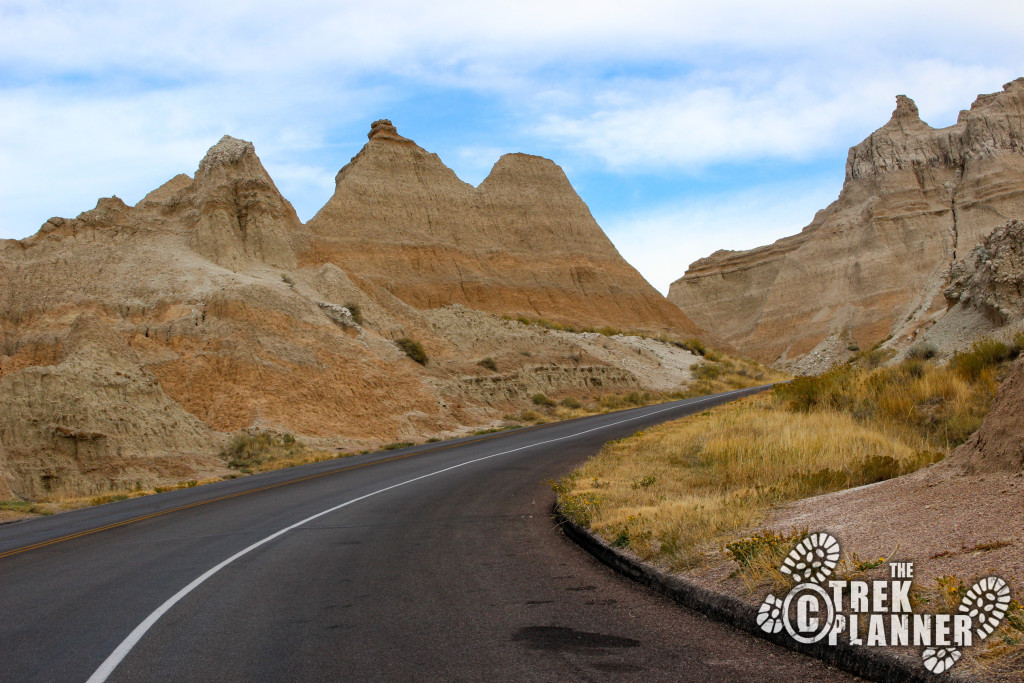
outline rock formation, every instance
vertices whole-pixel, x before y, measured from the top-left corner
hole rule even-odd
[[[929,344],[942,354],[946,355],[969,346],[973,340],[983,336],[1002,338],[1010,343],[1024,328],[1024,222],[1015,220],[997,228],[962,258],[954,262],[950,270],[950,281],[944,292],[948,309],[934,324],[919,335],[915,343]]]
[[[594,220],[560,168],[548,159],[522,154],[504,155],[477,189],[461,181],[440,159],[399,134],[389,120],[374,122],[367,145],[337,174],[335,194],[308,224],[314,238],[301,260],[305,266],[334,262],[359,282],[373,282],[416,308],[431,308],[456,303],[498,314],[523,314],[567,323],[695,334],[698,329],[640,276],[621,256]]]
[[[1024,424],[1024,358],[1018,358],[1009,375],[1001,384],[993,407],[978,430],[949,456],[944,465],[960,468],[969,474],[998,471],[1017,473],[1024,472],[1024,440],[1021,435]]]
[[[542,315],[580,325],[609,325],[692,332],[694,327],[620,258],[555,164],[525,155],[503,156],[486,182],[475,190],[385,122],[376,123],[367,147],[339,175],[338,192],[309,228],[301,223],[262,165],[251,143],[226,136],[209,150],[193,177],[179,174],[132,207],[113,196],[73,219],[51,218],[31,238],[0,241],[0,439],[0,498],[95,494],[113,487],[148,486],[224,472],[218,449],[235,430],[260,429],[291,432],[315,446],[351,450],[464,433],[534,406],[530,395],[581,396],[642,389],[670,391],[687,385],[695,355],[654,339],[561,332],[497,318],[494,311]],[[405,336],[423,343],[430,360],[425,366],[412,362],[394,342]]]
[[[1013,218],[1024,217],[1024,79],[1017,79],[996,94],[980,96],[953,126],[936,130],[922,121],[912,100],[900,95],[891,120],[849,151],[844,185],[839,197],[798,234],[746,252],[720,251],[692,264],[683,277],[672,284],[669,297],[700,326],[760,360],[804,370],[821,369],[860,348],[867,348],[891,336],[893,345],[906,344],[946,312],[945,288],[949,283],[951,263],[969,253],[994,228]]]

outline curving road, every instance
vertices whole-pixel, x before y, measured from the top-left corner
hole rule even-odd
[[[571,680],[849,680],[845,674],[684,609],[614,574],[561,536],[551,520],[552,492],[543,482],[570,470],[607,441],[670,418],[691,414],[753,391],[744,390],[521,430],[327,462],[0,526],[0,681],[104,681]]]

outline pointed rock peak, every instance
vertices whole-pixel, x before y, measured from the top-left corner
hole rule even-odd
[[[127,210],[129,208],[122,199],[115,195],[108,198],[107,197],[99,198],[94,211],[112,211],[119,212]]]
[[[501,156],[479,187],[491,186],[497,183],[520,185],[527,182],[537,182],[540,178],[545,182],[553,183],[558,185],[569,182],[561,168],[553,161],[544,157],[520,153],[509,153]]]
[[[163,202],[168,200],[178,192],[187,188],[192,185],[193,179],[186,174],[178,174],[164,184],[148,193],[139,203],[139,205],[152,202]]]
[[[901,94],[896,96],[897,106],[892,115],[894,119],[905,120],[920,120],[919,110],[915,102],[910,98]]]
[[[409,141],[409,139],[398,134],[397,130],[390,120],[386,119],[380,119],[372,123],[368,136],[368,140],[382,140]]]
[[[200,164],[197,175],[207,173],[217,166],[237,163],[249,154],[255,155],[254,145],[250,142],[224,135],[217,144],[210,148]]]

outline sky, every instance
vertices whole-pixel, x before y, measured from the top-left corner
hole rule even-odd
[[[662,292],[695,260],[718,250],[751,248],[797,232],[839,194],[848,149],[889,120],[898,93],[914,98],[926,123],[946,127],[978,96],[1024,74],[1024,4],[1018,0],[955,2],[633,1],[389,2],[219,0],[147,2],[0,1],[0,239],[29,237],[51,216],[72,217],[95,206],[97,198],[115,195],[132,204],[179,172],[193,174],[205,152],[225,133],[254,142],[263,164],[303,221],[311,218],[333,193],[335,173],[364,145],[371,121],[389,117],[401,133],[438,156],[465,181],[477,185],[501,154],[521,151],[557,161],[623,256]]]

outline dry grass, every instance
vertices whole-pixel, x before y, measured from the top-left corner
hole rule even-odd
[[[237,433],[229,444],[222,449],[220,455],[226,462],[229,467],[236,469],[245,474],[281,469],[354,455],[350,453],[339,453],[310,448],[297,440],[289,433],[279,434],[267,431]],[[383,450],[392,450],[413,445],[410,441],[386,445]]]
[[[793,413],[777,406],[775,397],[758,396],[643,432],[610,444],[560,485],[561,502],[576,509],[584,499],[586,515],[577,518],[614,543],[629,547],[646,559],[655,559],[679,570],[699,561],[701,547],[709,541],[723,542],[737,530],[755,524],[769,507],[777,503],[886,479],[933,462],[938,456],[927,449],[924,439],[909,445],[863,425],[850,415],[835,412]]]
[[[817,377],[799,378],[776,388],[775,393],[785,407],[798,412],[838,411],[850,414],[862,422],[903,439],[925,438],[933,447],[947,451],[964,442],[979,426],[991,407],[998,385],[1007,368],[1002,361],[992,362],[979,370],[972,364],[972,374],[963,373],[956,361],[943,365],[912,359],[895,366],[871,370],[843,367]]]
[[[7,511],[27,515],[45,515],[134,498],[222,481],[222,476],[201,480],[190,480],[162,486],[109,487],[105,492],[86,496],[56,495],[35,501],[18,500],[0,501],[0,511]]]
[[[738,532],[758,524],[779,503],[890,479],[940,460],[975,431],[990,408],[999,379],[1013,355],[981,343],[946,366],[916,358],[893,367],[844,367],[818,377],[797,379],[776,387],[772,394],[746,399],[606,445],[601,453],[556,486],[563,509],[616,545],[630,548],[642,557],[680,569],[699,563],[704,549],[725,546]],[[764,560],[744,569],[752,582],[771,579],[777,557],[767,552]],[[753,373],[738,373],[744,366],[729,358],[737,380]],[[721,376],[703,378],[710,382],[723,380]],[[855,558],[851,565],[866,564]]]
[[[693,383],[685,395],[690,396],[706,395],[785,381],[791,379],[790,375],[769,368],[751,360],[736,358],[724,354],[708,351],[705,356],[705,360],[692,369]]]
[[[964,661],[974,674],[981,674],[985,680],[1000,681],[1018,681],[1024,679],[1024,608],[1018,599],[1013,599],[1010,603],[1006,616],[998,628],[978,646],[964,650]],[[981,577],[975,577],[966,583],[960,576],[951,575],[936,578],[933,585],[912,593],[912,605],[925,611],[947,613],[955,613],[969,585]]]

